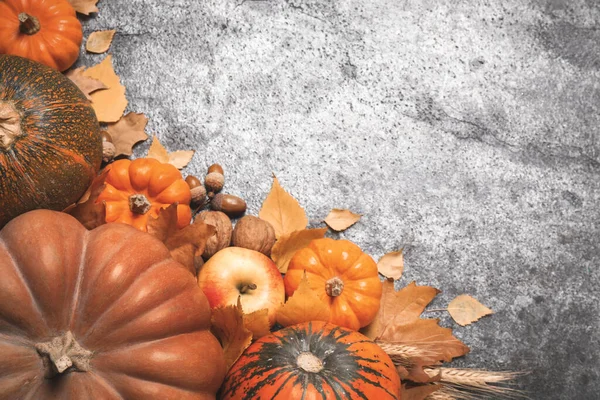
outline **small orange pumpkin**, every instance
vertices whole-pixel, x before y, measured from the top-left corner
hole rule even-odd
[[[105,222],[122,222],[133,226],[142,231],[147,231],[148,216],[157,218],[160,210],[178,202],[177,213],[178,228],[182,228],[189,224],[191,219],[191,211],[190,207],[191,195],[188,184],[184,181],[180,172],[172,164],[166,164],[151,158],[139,158],[132,161],[128,159],[118,160],[107,166],[108,171],[105,181],[105,187],[98,197],[96,202],[104,202],[106,213]]]
[[[287,296],[291,296],[298,287],[303,277],[305,272],[310,286],[317,294],[330,308],[330,323],[356,330],[369,324],[374,318],[378,311],[382,292],[382,286],[375,261],[352,242],[345,240],[335,240],[327,238],[313,240],[307,247],[296,252],[290,262],[284,281]]]
[[[62,71],[68,69],[78,58],[83,35],[81,24],[77,18],[75,10],[67,0],[2,0],[0,4],[0,54],[10,54],[28,58]]]

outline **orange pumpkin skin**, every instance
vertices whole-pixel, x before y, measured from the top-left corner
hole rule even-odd
[[[77,201],[85,191],[99,170],[102,159],[102,144],[99,127],[93,108],[80,90],[67,78],[56,70],[25,58],[9,55],[0,55],[0,228],[16,216],[30,210],[41,208],[61,210]]]
[[[400,379],[391,358],[378,346],[360,333],[323,322],[308,322],[283,329],[259,339],[249,347],[229,370],[219,394],[219,399],[270,399],[303,399],[307,400],[320,399],[372,399],[383,400],[400,398]]]
[[[218,341],[210,332],[210,310],[208,302],[190,272],[170,257],[168,249],[154,237],[123,224],[105,224],[89,232],[69,214],[45,210],[35,210],[15,218],[0,233],[0,369],[0,399],[68,399],[72,400],[171,399],[214,399],[226,371],[223,353]],[[52,366],[44,345],[52,341],[65,340],[69,333],[81,349],[65,354],[74,364],[61,373]]]
[[[31,59],[61,71],[68,69],[78,58],[83,35],[81,24],[77,18],[75,10],[67,0],[2,0],[0,4],[0,54],[11,54]]]
[[[108,172],[105,182],[105,187],[96,201],[105,203],[106,217],[106,222],[122,222],[133,226],[142,231],[147,231],[148,217],[157,218],[160,210],[178,202],[177,213],[178,227],[182,228],[188,225],[191,219],[191,209],[189,205],[191,200],[191,193],[188,185],[183,179],[180,172],[172,164],[165,164],[151,158],[139,158],[132,161],[128,159],[118,160],[107,166]],[[130,205],[130,198],[141,195],[150,203],[147,210],[137,210]]]
[[[305,272],[310,286],[330,308],[330,323],[356,330],[369,324],[375,317],[379,309],[382,287],[375,261],[352,242],[345,240],[335,240],[327,238],[313,240],[307,247],[296,252],[292,258],[284,278],[284,282],[287,296],[291,296],[298,287]],[[329,292],[328,284],[335,283],[336,277],[342,282],[343,288],[338,296]]]

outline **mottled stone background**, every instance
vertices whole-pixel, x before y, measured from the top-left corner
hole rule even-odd
[[[111,49],[117,72],[126,86],[130,111],[143,112],[151,118],[147,131],[157,134],[169,150],[196,149],[197,153],[185,173],[202,175],[210,163],[221,162],[227,173],[226,191],[246,197],[250,213],[256,214],[271,185],[271,173],[304,205],[313,225],[318,225],[332,207],[349,208],[364,215],[359,223],[340,235],[356,242],[376,258],[402,246],[406,252],[406,269],[402,284],[415,280],[444,290],[433,306],[444,307],[456,294],[469,293],[497,312],[472,326],[455,330],[473,351],[454,365],[532,372],[518,383],[534,399],[600,399],[600,310],[599,301],[600,225],[600,3],[596,0],[429,0],[100,0],[100,13],[84,22],[85,35],[100,29],[118,29]],[[104,55],[85,55],[78,64],[89,66],[101,60]],[[440,314],[443,325],[454,326],[448,316]],[[146,153],[148,142],[138,148],[137,155]]]

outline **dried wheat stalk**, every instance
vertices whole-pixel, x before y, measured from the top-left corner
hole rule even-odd
[[[508,387],[492,385],[505,382],[515,379],[523,373],[490,371],[470,369],[448,368],[426,368],[425,371],[430,376],[440,376],[440,382],[444,387],[427,397],[428,400],[471,400],[480,399],[484,396],[493,396],[497,398],[513,399],[526,397],[522,392]]]

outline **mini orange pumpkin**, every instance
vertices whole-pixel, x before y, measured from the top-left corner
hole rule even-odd
[[[78,58],[83,35],[81,24],[77,18],[75,10],[67,0],[2,0],[0,4],[0,54],[11,54],[28,58],[62,71],[70,67]]]
[[[147,231],[148,216],[157,217],[161,208],[165,208],[174,203],[178,203],[177,210],[178,227],[182,228],[189,224],[191,219],[191,210],[189,205],[191,200],[191,193],[188,185],[183,179],[180,172],[172,164],[166,164],[151,158],[139,158],[132,161],[128,159],[122,159],[114,162],[107,167],[108,171],[105,182],[105,187],[98,197],[97,202],[105,202],[106,222],[122,222],[133,226],[142,231]]]
[[[296,252],[290,262],[284,281],[287,296],[291,296],[298,287],[305,272],[310,286],[317,294],[330,308],[330,323],[356,330],[369,324],[374,318],[378,311],[382,292],[382,286],[375,261],[352,242],[345,240],[335,240],[327,238],[313,240],[307,247]]]

